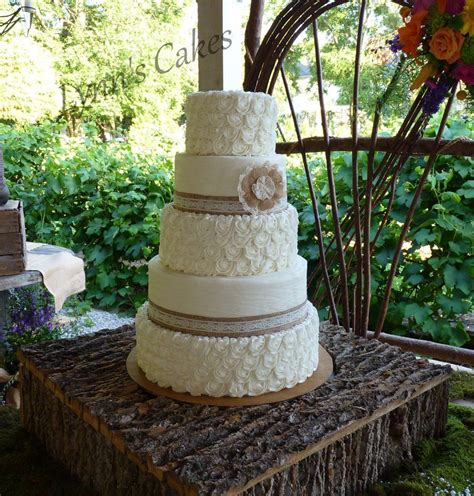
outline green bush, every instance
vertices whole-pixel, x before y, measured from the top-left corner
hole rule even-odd
[[[474,223],[472,218],[474,191],[474,160],[470,158],[440,156],[423,190],[407,239],[394,285],[391,302],[384,331],[392,333],[406,334],[408,330],[427,334],[434,340],[459,346],[467,342],[469,338],[460,320],[452,325],[458,315],[467,313],[472,307],[474,264],[472,256],[472,242],[474,238]],[[423,171],[425,160],[421,158],[412,158],[404,167],[397,186],[393,209],[388,222],[377,244],[372,265],[372,283],[373,293],[371,313],[373,326],[378,313],[393,254],[417,183]],[[314,236],[314,218],[303,168],[296,166],[288,169],[289,197],[300,213],[300,228],[299,245],[301,254],[311,261],[318,260],[318,251]],[[331,213],[325,206],[330,205],[326,168],[322,158],[316,157],[311,163],[321,219],[326,244],[332,239],[333,227]],[[352,204],[352,165],[350,153],[334,153],[333,162],[340,215]],[[457,121],[451,123],[446,132],[447,136],[458,135],[472,136],[474,129],[472,124]],[[375,210],[372,228],[379,222],[387,204],[385,201],[380,208]],[[364,179],[367,162],[367,155],[359,154],[359,165]],[[349,275],[354,283],[355,275],[353,265]],[[434,131],[429,129],[428,134],[433,135]]]
[[[27,236],[29,240],[65,246],[80,254],[86,262],[87,284],[87,297],[100,306],[124,310],[137,306],[146,299],[147,271],[145,261],[158,252],[160,211],[172,195],[172,163],[163,157],[133,154],[128,143],[104,143],[100,141],[94,128],[86,129],[85,139],[72,139],[61,136],[61,125],[43,124],[21,130],[0,125],[0,141],[4,146],[6,174],[13,197],[23,200],[26,214]]]

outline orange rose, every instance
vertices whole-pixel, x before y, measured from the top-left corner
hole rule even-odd
[[[455,62],[461,57],[461,51],[465,38],[460,32],[448,27],[444,27],[435,32],[429,44],[431,53],[440,60],[445,60],[450,64]]]
[[[400,37],[400,43],[404,52],[413,57],[417,57],[417,49],[421,41],[423,33],[421,27],[423,21],[428,14],[428,11],[422,10],[413,15],[410,20],[405,26],[398,29],[398,33]]]

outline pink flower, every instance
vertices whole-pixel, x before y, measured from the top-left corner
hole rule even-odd
[[[452,77],[463,82],[468,85],[474,85],[474,64],[467,64],[461,61],[459,61],[454,69],[451,74]]]
[[[429,11],[436,1],[437,0],[416,0],[413,9],[413,13],[416,13],[423,10],[428,11]]]
[[[465,4],[465,0],[451,0],[446,3],[446,13],[447,13],[451,15],[459,15],[463,10]]]

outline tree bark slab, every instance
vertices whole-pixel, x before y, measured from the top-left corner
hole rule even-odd
[[[20,352],[21,367],[22,421],[25,428],[41,440],[52,455],[60,460],[87,485],[106,496],[197,495],[357,495],[395,466],[412,458],[412,447],[423,439],[443,435],[447,416],[449,367],[440,367],[379,341],[362,339],[346,333],[339,327],[322,323],[321,343],[334,357],[335,373],[323,386],[303,396],[276,404],[226,408],[179,403],[163,397],[155,397],[143,390],[129,377],[125,366],[127,355],[135,344],[134,328],[128,326],[70,340],[58,341],[27,347]]]

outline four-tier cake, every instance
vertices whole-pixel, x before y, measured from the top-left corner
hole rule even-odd
[[[187,101],[186,153],[176,155],[174,202],[163,209],[159,255],[149,262],[149,301],[139,311],[136,319],[137,361],[148,380],[180,393],[218,397],[254,396],[289,388],[305,381],[317,368],[319,319],[315,309],[307,300],[306,282],[307,264],[297,253],[298,216],[294,207],[287,203],[285,157],[275,154],[277,108],[274,99],[267,94],[236,91],[213,91],[191,94]]]

